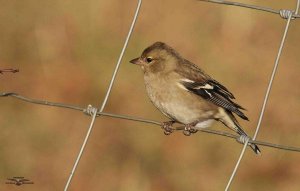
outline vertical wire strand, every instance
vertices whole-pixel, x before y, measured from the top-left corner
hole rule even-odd
[[[283,48],[286,38],[292,16],[292,13],[290,13],[285,29],[281,43],[279,49],[275,62],[271,77],[269,81],[268,87],[266,92],[264,100],[260,114],[256,129],[255,133],[253,137],[253,140],[255,140],[257,136],[260,129],[262,120],[265,112],[267,101],[268,103],[269,96],[272,86],[274,78],[276,74],[279,63],[279,62]]]
[[[297,0],[297,6],[295,12],[296,16],[298,14],[300,5],[300,0]]]
[[[126,49],[130,38],[134,28],[140,9],[142,1],[143,0],[138,0],[138,2],[136,10],[128,33],[123,47],[119,57],[113,74],[107,91],[105,97],[100,110],[101,113],[104,109],[108,100],[108,98],[112,89],[117,73]],[[89,138],[93,128],[95,119],[97,115],[97,111],[95,111],[93,115],[92,120],[90,124],[89,128],[83,143],[80,150],[73,167],[68,179],[68,180],[65,186],[64,191],[67,191],[72,180],[74,174],[76,170],[84,150]]]
[[[278,66],[282,51],[286,38],[290,23],[292,17],[292,13],[290,13],[290,14],[287,21],[281,43],[280,44],[279,50],[275,61],[274,66],[270,80],[268,86],[265,96],[263,104],[260,115],[256,129],[253,139],[254,140],[256,138],[260,128],[261,122],[263,118],[265,110],[266,105],[269,97],[269,94],[271,90],[273,82]],[[244,155],[249,140],[247,141],[246,141],[240,155],[238,160],[233,171],[225,189],[225,191],[229,191],[228,190],[236,174],[237,170]],[[298,9],[299,1],[299,0],[298,1],[298,3],[297,7]]]
[[[113,74],[106,94],[104,100],[100,109],[100,113],[101,112],[103,111],[105,107],[112,89],[115,79],[116,76],[120,65],[125,51],[126,49],[133,30],[138,16],[142,1],[143,0],[139,0],[138,3],[134,17],[129,31],[127,36],[123,47],[118,60]]]
[[[227,185],[226,186],[225,191],[228,191],[231,184],[236,173],[240,163],[243,157],[245,152],[248,145],[249,139],[247,139],[244,144],[243,148],[240,155],[235,167],[232,173]]]
[[[86,136],[83,143],[75,162],[69,177],[64,189],[64,191],[67,191],[71,182],[72,179],[77,167],[83,152],[89,137],[92,130],[92,128],[94,124],[97,113],[97,112],[96,110],[93,114],[92,120]]]

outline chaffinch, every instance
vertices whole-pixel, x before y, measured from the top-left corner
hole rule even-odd
[[[193,63],[185,59],[175,50],[163,42],[157,42],[144,50],[141,56],[130,61],[132,63],[140,66],[144,74],[144,81],[147,93],[152,103],[165,115],[172,121],[163,122],[162,126],[166,135],[172,133],[172,125],[176,122],[181,123],[185,125],[184,134],[189,135],[196,132],[199,129],[210,127],[214,121],[220,121],[226,126],[240,135],[247,136],[234,115],[234,114],[245,120],[249,120],[242,111],[244,108],[233,101],[235,97],[227,88],[211,77]],[[260,153],[258,146],[252,143],[248,145],[253,149],[256,154]]]

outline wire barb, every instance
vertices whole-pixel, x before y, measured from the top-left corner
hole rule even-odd
[[[9,73],[15,73],[19,72],[19,69],[0,69],[0,74],[4,74],[5,72],[7,73],[11,72]]]
[[[6,92],[2,93],[1,92],[0,97],[5,97],[17,95],[16,93],[11,92],[5,93]]]

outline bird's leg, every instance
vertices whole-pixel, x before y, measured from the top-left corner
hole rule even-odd
[[[185,125],[184,127],[183,134],[187,136],[190,136],[192,134],[198,132],[196,131],[199,131],[194,128],[195,126],[198,122],[199,121],[196,121]]]
[[[163,122],[162,125],[162,129],[164,130],[164,134],[166,135],[170,135],[174,130],[173,131],[172,125],[176,122],[174,121],[166,121],[168,122]]]

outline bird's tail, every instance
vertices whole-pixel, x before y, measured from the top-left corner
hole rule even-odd
[[[259,155],[261,155],[261,152],[259,148],[256,144],[252,143],[251,142],[250,146],[255,153]]]
[[[228,115],[231,119],[235,125],[236,128],[233,129],[241,136],[250,137],[247,134],[242,128],[238,122],[235,117],[231,112],[227,112]],[[250,148],[257,154],[260,155],[261,153],[260,149],[259,148],[256,144],[252,143],[249,143]]]
[[[259,148],[256,144],[252,143],[248,143],[250,147],[255,153],[256,154],[260,155],[261,153],[260,149]],[[240,136],[250,137],[239,127],[238,129],[242,131],[240,132],[239,130],[238,133]]]

